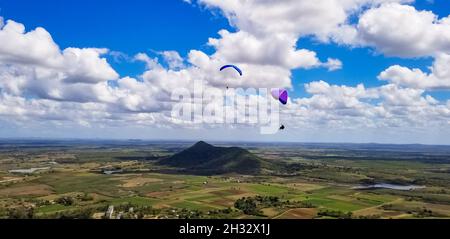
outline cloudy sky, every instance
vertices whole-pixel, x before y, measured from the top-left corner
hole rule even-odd
[[[64,138],[165,139],[327,142],[360,142],[450,144],[450,9],[447,0],[222,0],[108,1],[0,0],[0,138],[17,137]],[[217,70],[226,63],[238,64],[245,72],[244,76],[229,83],[231,87],[272,87],[288,89],[291,96],[290,102],[281,111],[286,130],[275,135],[261,136],[256,125],[189,124],[172,118],[170,112],[173,103],[170,98],[171,91],[178,87],[191,87],[194,80],[203,80],[205,89],[224,89],[223,75]]]

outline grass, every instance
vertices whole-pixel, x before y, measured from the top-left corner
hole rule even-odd
[[[117,198],[110,200],[107,201],[108,204],[116,206],[127,203],[131,204],[135,206],[152,206],[156,204],[159,200],[143,197],[135,196],[133,197]]]
[[[54,213],[69,210],[74,208],[76,207],[70,206],[66,206],[58,204],[54,204],[52,205],[48,205],[37,208],[36,211],[37,213],[46,214]]]
[[[292,209],[288,210],[281,214],[276,217],[278,219],[311,219],[317,216],[317,212],[318,210],[314,208],[302,208],[300,209]]]
[[[314,204],[313,205],[328,209],[341,211],[348,212],[349,212],[361,209],[365,207],[366,206],[359,205],[352,202],[347,202],[333,199],[323,198],[311,198],[304,201],[307,202]]]
[[[205,204],[187,201],[181,201],[179,202],[175,202],[170,204],[171,206],[182,209],[184,208],[188,209],[197,210],[202,210],[204,211],[218,209],[224,208],[225,207],[217,206],[213,206]]]
[[[359,193],[353,196],[358,200],[360,200],[366,203],[372,204],[374,205],[378,204],[382,204],[396,200],[398,197],[390,195],[386,195],[370,193]]]
[[[250,185],[246,185],[246,188],[255,193],[258,194],[269,196],[278,196],[288,194],[291,189],[285,187],[274,185],[253,184],[252,184],[248,184]]]
[[[57,194],[62,194],[75,191],[77,192],[96,193],[109,196],[115,196],[120,195],[118,184],[119,182],[113,181],[115,180],[110,180],[112,176],[98,174],[84,173],[80,174],[76,173],[54,173],[56,174],[47,175],[36,180],[38,182],[52,186]]]
[[[204,201],[205,202],[210,202],[218,199],[220,198],[214,195],[208,194],[201,194],[199,195],[190,197],[186,197],[185,200],[190,201],[195,201],[200,202]]]
[[[267,175],[255,177],[240,175],[218,175],[213,177],[157,173],[142,173],[115,175],[106,175],[91,173],[100,167],[108,165],[125,167],[129,164],[140,168],[153,170],[157,165],[150,161],[130,161],[150,155],[156,148],[148,148],[130,149],[126,147],[112,149],[107,147],[99,149],[73,150],[67,151],[68,159],[60,162],[52,172],[25,177],[23,182],[0,184],[0,218],[9,207],[33,204],[40,200],[53,200],[64,195],[75,197],[79,194],[88,193],[95,196],[93,200],[83,201],[77,199],[76,205],[67,207],[58,204],[36,207],[36,214],[50,215],[62,211],[109,205],[117,206],[128,203],[138,206],[150,206],[167,210],[174,208],[182,208],[205,211],[233,207],[235,201],[240,198],[259,195],[264,196],[275,196],[281,199],[308,202],[319,207],[314,209],[304,208],[263,208],[263,212],[269,217],[292,218],[311,218],[321,209],[325,209],[346,212],[352,212],[357,216],[367,216],[378,215],[384,218],[414,217],[410,212],[426,208],[443,217],[450,217],[450,192],[448,188],[450,177],[446,169],[450,168],[450,164],[435,164],[415,161],[397,160],[365,160],[359,157],[353,158],[349,152],[347,159],[319,158],[325,153],[320,150],[310,151],[305,149],[301,150],[295,148],[271,149],[269,156],[276,160],[280,157],[290,159],[308,167],[302,168],[297,174],[288,177]],[[6,170],[14,162],[14,168],[25,168],[34,167],[49,158],[58,161],[58,156],[45,156],[47,149],[39,149],[37,153],[32,149],[26,150],[26,160],[10,161],[11,156],[0,155],[0,173],[0,177],[10,177]],[[363,180],[373,180],[379,182],[413,182],[419,185],[426,185],[427,189],[410,191],[399,191],[383,189],[377,190],[355,190],[351,187],[361,184]],[[232,216],[242,218],[254,217],[235,212]],[[390,210],[384,209],[384,205],[392,205]],[[314,160],[308,159],[308,155],[316,156]],[[121,157],[129,160],[119,161]],[[129,187],[123,186],[128,182]]]

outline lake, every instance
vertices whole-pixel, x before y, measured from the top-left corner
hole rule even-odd
[[[40,171],[52,169],[50,167],[46,167],[44,168],[35,168],[25,169],[9,170],[9,173],[28,174],[31,174],[37,171]]]
[[[403,185],[384,183],[378,183],[380,184],[364,185],[353,187],[353,189],[390,189],[404,191],[408,191],[412,190],[425,188],[425,186],[411,185]]]

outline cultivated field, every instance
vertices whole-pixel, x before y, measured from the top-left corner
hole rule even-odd
[[[190,143],[102,142],[69,142],[65,144],[17,142],[3,143],[0,149],[0,218],[127,218],[264,218],[287,219],[336,218],[450,218],[450,152],[447,148],[429,149],[386,150],[382,148],[356,149],[352,146],[320,145],[247,145],[250,151],[264,158],[289,164],[289,172],[277,171],[252,176],[235,174],[206,176],[172,173],[170,168],[160,166],[154,162],[187,147]],[[386,188],[357,189],[356,186],[373,184],[384,183],[395,185],[414,185],[423,187],[410,190],[398,190]],[[30,173],[18,173],[10,170],[25,170],[31,168],[41,169]],[[114,212],[109,216],[104,214],[110,206],[114,206]],[[106,175],[107,170],[114,172]]]

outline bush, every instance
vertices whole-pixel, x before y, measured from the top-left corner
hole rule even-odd
[[[57,219],[91,219],[93,214],[96,212],[96,209],[92,208],[83,208],[81,209],[73,210],[61,212],[57,213],[56,216]]]
[[[244,214],[251,215],[259,215],[260,213],[258,209],[257,210],[257,205],[255,201],[251,198],[244,198],[237,200],[234,205],[235,207],[236,208],[242,211],[243,211]]]
[[[56,200],[56,203],[66,206],[70,206],[74,204],[75,202],[73,198],[71,197],[63,196],[65,197],[61,197]]]
[[[351,219],[352,217],[352,212],[332,211],[334,210],[323,210],[318,213],[319,216],[331,217],[341,219]]]
[[[90,195],[86,193],[82,194],[84,195],[80,195],[78,196],[79,200],[84,201],[82,202],[91,201],[94,199],[93,196]]]
[[[8,209],[7,216],[10,219],[32,219],[34,216],[34,212],[33,208],[17,207],[19,208],[16,208]]]

